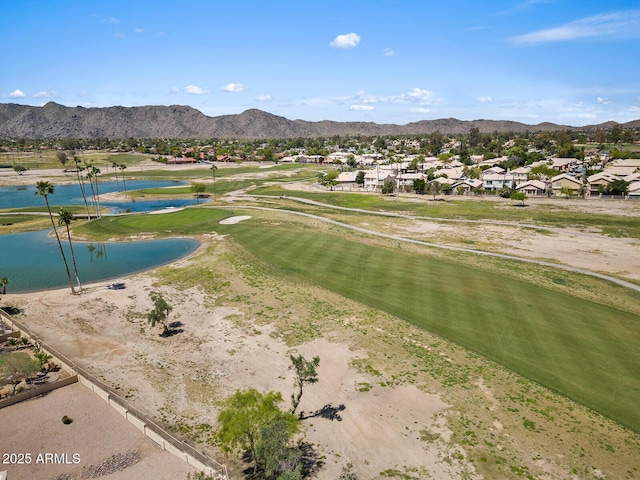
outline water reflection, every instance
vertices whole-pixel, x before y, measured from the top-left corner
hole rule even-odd
[[[96,260],[107,259],[107,243],[98,243],[96,248],[95,243],[91,243],[87,245],[87,249],[90,255],[90,262],[93,262],[94,258],[94,252]]]
[[[200,245],[197,240],[185,238],[174,238],[159,240],[109,243],[95,242],[91,243],[73,242],[79,277],[83,285],[117,278],[166,264],[193,252]],[[49,231],[38,231],[25,233],[0,235],[0,278],[5,277],[9,279],[9,286],[12,293],[17,293],[68,287],[68,281],[56,239],[48,235]],[[64,255],[70,255],[69,246],[63,242]]]

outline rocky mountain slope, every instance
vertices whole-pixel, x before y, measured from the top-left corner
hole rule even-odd
[[[446,134],[468,133],[472,127],[476,127],[482,132],[507,131],[513,132],[562,130],[575,128],[549,123],[531,125],[510,121],[476,120],[463,121],[452,118],[420,121],[403,125],[350,122],[292,120],[255,109],[251,109],[239,114],[210,117],[191,107],[175,105],[170,106],[114,107],[98,108],[68,107],[52,102],[40,107],[12,104],[0,104],[0,138],[242,138],[286,138],[343,135],[401,135],[430,133],[437,131]],[[601,127],[610,126],[615,122],[608,122]]]

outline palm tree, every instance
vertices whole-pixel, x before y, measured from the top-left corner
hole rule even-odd
[[[85,167],[87,170],[86,178],[88,179],[90,188],[91,190],[91,201],[93,206],[96,210],[96,218],[98,215],[98,213],[96,201],[96,196],[94,188],[93,179],[93,174],[91,165],[86,164]]]
[[[54,185],[47,181],[39,181],[36,185],[36,190],[35,195],[44,197],[47,208],[58,244],[65,268],[72,294],[76,293],[69,270],[68,265],[57,230],[55,224],[48,200],[48,195],[54,194]]]
[[[3,277],[0,281],[0,285],[2,286],[2,294],[6,294],[6,286],[9,282],[9,281],[7,277]]]
[[[116,179],[117,186],[118,192],[120,189],[119,184],[119,180],[117,171],[118,165],[116,162],[112,162],[112,164],[111,164],[114,170]]]
[[[66,227],[67,235],[72,258],[72,260],[75,276],[78,287],[82,290],[82,286],[79,279],[75,257],[71,239],[69,226],[72,221],[75,220],[75,216],[66,208],[62,207],[59,212],[58,226],[64,224]]]
[[[213,185],[214,199],[214,203],[216,200],[216,177],[215,173],[217,169],[217,167],[214,163],[211,167],[212,172],[213,176]]]
[[[98,181],[98,176],[101,172],[102,171],[98,168],[93,166],[91,168],[91,172],[92,172],[95,184],[95,194],[97,209],[97,217],[101,219],[100,204],[99,196]]]
[[[125,199],[126,201],[127,196],[126,185],[124,173],[124,170],[128,167],[124,164],[120,164],[119,168],[120,168],[122,176],[123,185],[124,187]]]
[[[84,167],[80,166],[80,161],[77,156],[74,156],[74,161],[76,165],[76,172],[78,181],[81,191],[87,214],[88,220],[91,220],[90,212],[88,206],[84,184],[82,177],[80,174],[84,169]]]

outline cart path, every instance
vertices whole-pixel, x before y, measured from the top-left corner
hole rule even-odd
[[[598,272],[547,261],[525,258],[512,255],[490,252],[463,247],[445,245],[422,241],[368,229],[348,224],[317,215],[299,211],[269,207],[232,205],[218,205],[204,208],[237,209],[248,209],[287,213],[317,220],[363,233],[393,240],[429,247],[474,254],[503,259],[512,260],[549,267],[596,277],[636,291],[640,293],[640,285]],[[352,209],[344,207],[335,207],[316,202],[308,201],[312,204],[344,210],[374,214],[379,213],[360,209]],[[411,217],[399,214],[384,212],[380,212],[380,215],[417,219],[426,217]],[[526,226],[511,223],[500,223],[504,225],[511,225]],[[465,220],[467,222],[484,223],[481,221]],[[530,228],[540,228],[535,225]]]

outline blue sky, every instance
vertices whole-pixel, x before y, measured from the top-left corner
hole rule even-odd
[[[571,125],[588,125],[610,120],[625,122],[640,118],[640,8],[639,0],[495,0],[406,1],[348,0],[238,0],[234,1],[202,0],[167,1],[115,0],[0,0],[0,102],[43,106],[48,100],[69,106],[189,105],[211,116],[239,113],[253,107],[292,119],[351,121],[403,124],[420,120],[442,118],[512,120],[533,124],[546,121]]]

